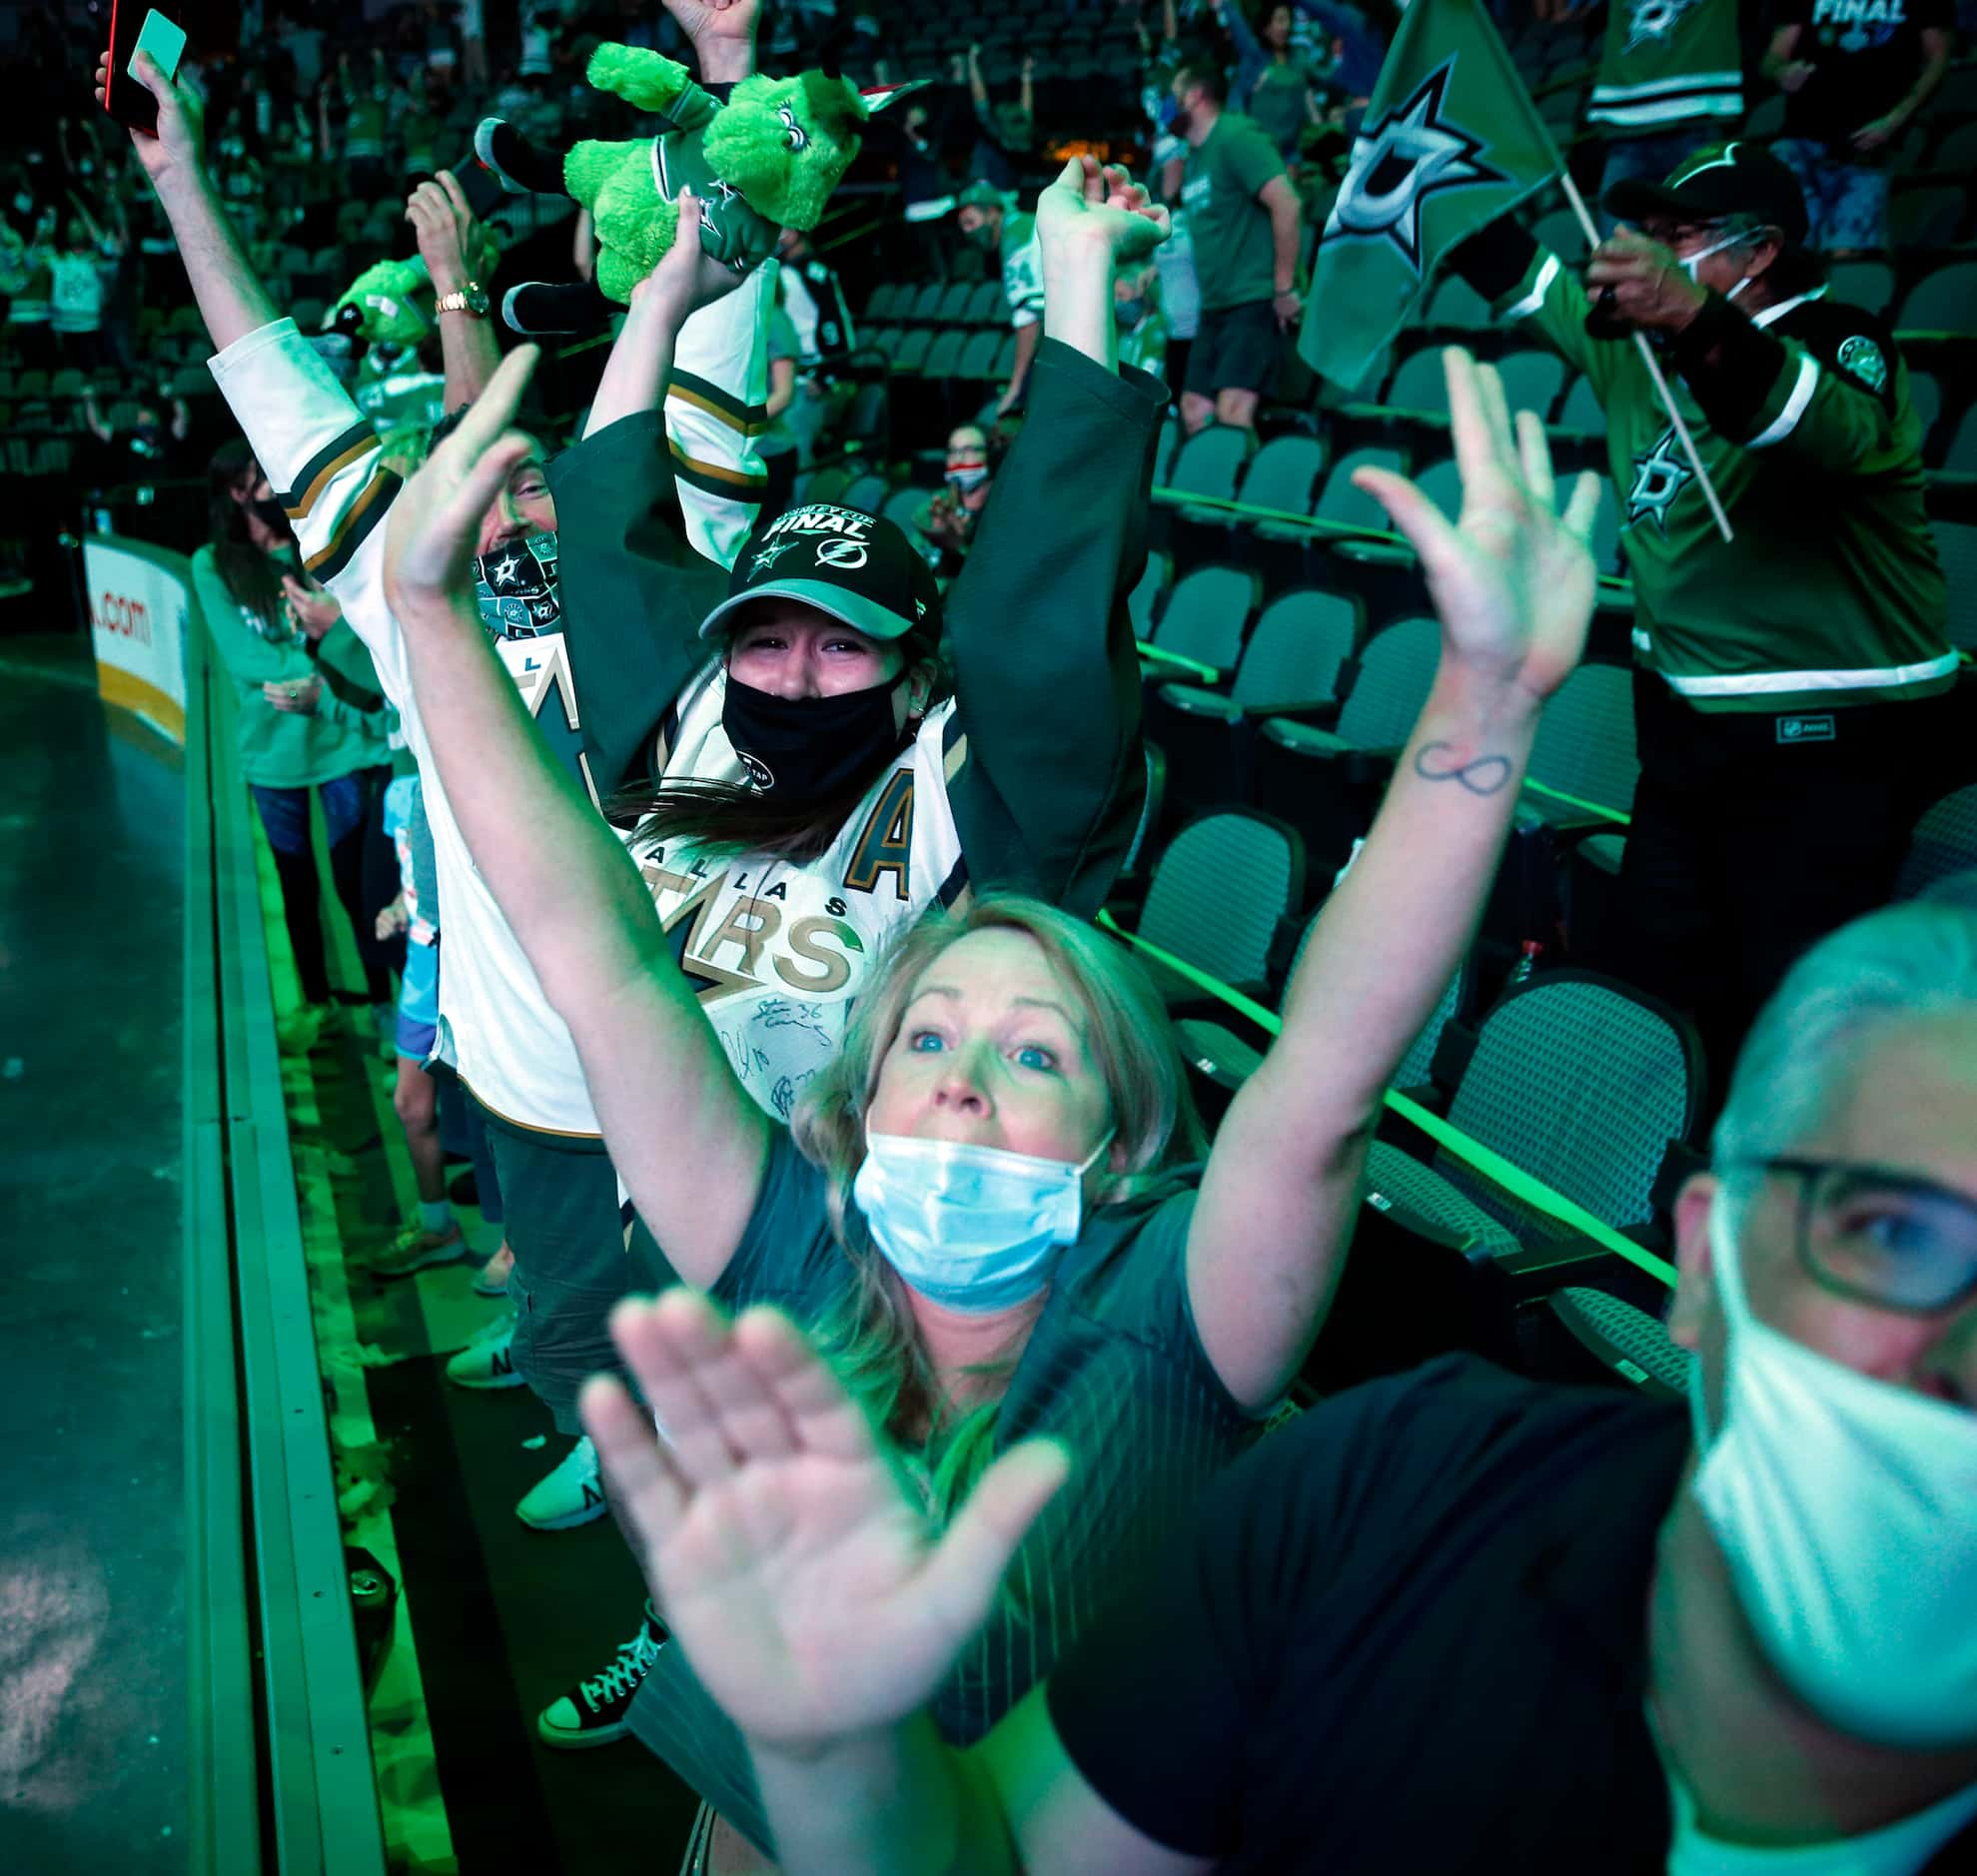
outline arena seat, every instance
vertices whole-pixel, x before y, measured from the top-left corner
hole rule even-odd
[[[882,509],[889,491],[889,486],[884,475],[874,472],[867,472],[857,477],[846,489],[841,499],[844,506],[866,512],[877,512]]]
[[[1933,372],[1911,369],[1909,375],[1910,401],[1916,413],[1924,446],[1925,461],[1929,460],[1932,435],[1940,416],[1942,397],[1940,382]]]
[[[1326,447],[1316,438],[1297,433],[1278,436],[1262,446],[1249,461],[1241,479],[1240,498],[1249,505],[1309,514],[1318,478],[1325,467]]]
[[[1502,379],[1507,402],[1511,410],[1529,409],[1546,420],[1564,384],[1565,365],[1557,355],[1547,351],[1527,349],[1505,354],[1494,363]]]
[[[1528,780],[1540,784],[1524,805],[1537,817],[1554,824],[1600,822],[1600,816],[1559,797],[1568,796],[1614,815],[1629,812],[1640,772],[1635,747],[1631,670],[1618,665],[1582,663],[1548,701],[1540,718],[1527,770]]]
[[[932,334],[922,326],[903,333],[891,355],[889,363],[892,371],[898,374],[918,373],[928,356],[932,342]]]
[[[1146,565],[1128,600],[1129,617],[1137,639],[1150,640],[1159,601],[1172,577],[1172,564],[1164,554],[1153,552],[1148,555]]]
[[[968,335],[954,375],[965,382],[986,383],[993,380],[1001,336],[995,330],[978,330]]]
[[[1235,499],[1238,480],[1256,443],[1252,431],[1212,423],[1182,443],[1169,474],[1168,484],[1179,493],[1227,501]],[[1169,540],[1178,565],[1185,567],[1231,553],[1235,522],[1228,510],[1189,502],[1169,518]]]
[[[885,498],[880,512],[912,536],[914,518],[923,504],[930,498],[931,490],[908,484],[895,489]]]
[[[1904,298],[1895,324],[1903,332],[1954,332],[1968,335],[1977,334],[1977,261],[1961,261],[1942,267],[1919,279]]]
[[[1317,518],[1338,523],[1383,530],[1390,526],[1385,511],[1375,499],[1352,484],[1352,472],[1362,467],[1375,467],[1400,471],[1405,468],[1400,451],[1386,447],[1370,447],[1357,450],[1335,462],[1327,475],[1314,510]]]
[[[1836,302],[1863,308],[1884,315],[1893,303],[1896,283],[1894,269],[1887,261],[1873,259],[1837,262],[1831,266],[1828,277],[1831,298]]]
[[[1450,271],[1442,277],[1433,290],[1421,323],[1424,327],[1468,332],[1487,329],[1492,324],[1490,304],[1459,274]]]
[[[1197,567],[1177,580],[1160,611],[1150,642],[1156,649],[1223,673],[1232,671],[1239,658],[1249,617],[1257,604],[1259,581],[1253,569],[1221,565]],[[1150,660],[1156,675],[1162,670],[1162,659]]]
[[[1977,476],[1977,404],[1965,409],[1949,442],[1942,455],[1940,466],[1945,472]]]
[[[1977,523],[1934,520],[1932,526],[1948,586],[1948,635],[1951,643],[1962,650],[1977,653]]]
[[[1205,815],[1182,828],[1155,860],[1136,935],[1223,983],[1249,996],[1266,993],[1271,956],[1282,927],[1299,910],[1305,886],[1305,857],[1296,833],[1282,823],[1247,810],[1228,809]],[[1203,993],[1177,973],[1145,957],[1143,961],[1171,1006],[1201,1002]]]
[[[1570,970],[1538,974],[1506,992],[1478,1025],[1467,1061],[1452,1069],[1447,1031],[1435,1078],[1451,1084],[1448,1123],[1615,1230],[1651,1227],[1657,1181],[1672,1142],[1686,1141],[1700,1110],[1704,1079],[1699,1039],[1682,1017],[1616,981]],[[1559,1236],[1549,1217],[1441,1147],[1424,1163],[1388,1145],[1370,1168],[1371,1188],[1389,1200],[1388,1217],[1438,1242],[1462,1244],[1470,1258],[1494,1257]]]
[[[953,282],[946,287],[934,304],[932,317],[936,323],[945,326],[959,326],[966,323],[966,314],[975,290],[966,282]]]
[[[969,335],[960,327],[951,327],[937,332],[920,367],[922,376],[929,380],[942,381],[961,376],[959,368]]]
[[[1449,415],[1446,371],[1440,348],[1429,347],[1415,352],[1401,363],[1380,402],[1381,408],[1446,423]]]
[[[1589,437],[1599,436],[1605,429],[1605,416],[1591,382],[1582,376],[1574,379],[1556,421],[1557,429]]]
[[[1333,869],[1344,862],[1356,838],[1364,836],[1395,756],[1411,732],[1430,691],[1440,658],[1441,626],[1432,618],[1409,618],[1375,632],[1360,655],[1342,668],[1338,687],[1343,699],[1335,724],[1327,729],[1281,717],[1264,723],[1256,736],[1253,798],[1259,806],[1294,825],[1304,837],[1315,864]]]
[[[1923,248],[1947,248],[1954,243],[1967,201],[1963,190],[1954,186],[1929,186],[1895,189],[1890,198],[1889,217],[1890,245],[1895,252]],[[1896,322],[1902,330],[1949,330],[1953,328],[1912,326],[1905,318]]]
[[[1304,589],[1283,595],[1265,608],[1242,651],[1228,693],[1180,681],[1157,683],[1146,692],[1147,730],[1168,753],[1171,795],[1183,812],[1249,798],[1248,758],[1251,739],[1262,722],[1286,715],[1311,720],[1332,712],[1339,669],[1354,651],[1361,628],[1360,612],[1351,598]]]
[[[967,312],[967,323],[980,327],[1007,330],[1009,321],[1007,301],[1000,280],[992,279],[981,283],[972,289]]]
[[[896,283],[882,282],[874,287],[864,309],[863,318],[867,323],[876,323],[889,319],[893,314],[902,292],[908,291]]]
[[[1895,898],[1915,898],[1939,881],[1977,866],[1977,783],[1955,791],[1934,803],[1917,822],[1898,876]]]
[[[1565,1334],[1601,1368],[1623,1384],[1664,1402],[1682,1403],[1687,1400],[1696,1358],[1673,1342],[1660,1319],[1602,1290],[1574,1285],[1558,1290],[1545,1300],[1547,1312]]]

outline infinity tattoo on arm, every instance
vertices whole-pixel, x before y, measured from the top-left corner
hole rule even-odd
[[[1501,754],[1483,755],[1450,764],[1446,758],[1456,753],[1456,745],[1445,741],[1433,741],[1422,746],[1414,760],[1414,770],[1422,779],[1433,782],[1456,781],[1467,791],[1478,796],[1490,796],[1500,791],[1511,779],[1512,763],[1509,757]],[[1443,752],[1444,761],[1431,761],[1439,752]]]

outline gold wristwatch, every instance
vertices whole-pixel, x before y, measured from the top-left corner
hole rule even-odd
[[[486,318],[491,310],[488,293],[477,283],[470,280],[461,290],[441,296],[435,302],[436,313],[464,313],[476,318]]]

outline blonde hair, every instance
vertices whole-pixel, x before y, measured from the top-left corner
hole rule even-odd
[[[1020,1342],[979,1374],[994,1378],[996,1401],[963,1412],[948,1403],[921,1345],[904,1287],[872,1242],[849,1198],[864,1153],[866,1121],[905,1011],[927,970],[955,943],[980,931],[1010,931],[1032,939],[1084,1009],[1088,1047],[1106,1086],[1121,1170],[1110,1175],[1099,1204],[1143,1196],[1179,1166],[1205,1157],[1206,1138],[1159,993],[1137,961],[1090,926],[1036,898],[992,893],[949,913],[931,913],[897,942],[857,1005],[842,1052],[809,1084],[790,1122],[795,1144],[826,1175],[828,1214],[833,1233],[854,1268],[856,1281],[841,1303],[809,1330],[841,1379],[878,1426],[891,1429],[907,1409],[924,1403],[931,1423],[923,1454],[929,1476],[929,1509],[943,1524],[989,1462],[1000,1396],[1021,1352]]]

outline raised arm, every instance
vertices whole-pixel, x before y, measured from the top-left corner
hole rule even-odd
[[[203,163],[203,112],[196,95],[165,77],[148,53],[137,55],[136,74],[158,101],[158,131],[154,137],[132,132],[131,141],[169,219],[199,308],[215,349],[221,351],[277,319],[277,310],[251,267]],[[99,61],[96,78],[98,100],[101,104],[108,81],[108,52]]]
[[[1274,1402],[1297,1371],[1330,1306],[1358,1210],[1363,1163],[1391,1077],[1467,951],[1497,866],[1542,703],[1578,662],[1591,612],[1596,572],[1586,544],[1600,484],[1587,472],[1558,516],[1542,422],[1525,412],[1513,427],[1496,373],[1452,350],[1447,356],[1453,439],[1464,484],[1463,516],[1453,526],[1415,486],[1389,471],[1359,470],[1355,482],[1377,497],[1419,553],[1445,632],[1438,676],[1359,859],[1327,904],[1288,993],[1282,1033],[1225,1118],[1205,1176],[1186,1251],[1190,1300],[1204,1349],[1233,1396],[1254,1410]]]
[[[1040,200],[1037,221],[1044,279],[1043,340],[1029,418],[1000,471],[947,608],[947,631],[967,756],[949,788],[971,878],[979,885],[1017,886],[1085,913],[1095,912],[1125,856],[1144,783],[1138,666],[1125,601],[1144,566],[1152,449],[1165,399],[1152,379],[1118,372],[1111,289],[1115,260],[1129,265],[1149,254],[1166,232],[1166,218],[1124,174],[1075,158]],[[1067,465],[1076,465],[1077,499],[1066,499]]]
[[[485,233],[453,172],[442,169],[432,181],[417,186],[408,201],[405,219],[412,224],[437,298],[443,300],[473,285],[486,289],[480,275],[487,246]],[[445,369],[444,403],[449,412],[479,397],[500,361],[499,347],[487,311],[477,314],[464,309],[437,312]]]
[[[410,680],[429,750],[472,857],[533,967],[548,1001],[572,1033],[613,1163],[676,1271],[690,1283],[712,1284],[728,1263],[758,1195],[770,1125],[733,1075],[721,1046],[680,974],[632,859],[535,732],[479,621],[467,577],[480,519],[529,442],[507,428],[537,355],[525,347],[505,360],[481,400],[408,483],[390,513],[385,551],[385,589],[403,632]],[[686,310],[691,249],[669,283],[679,290],[674,319]]]

